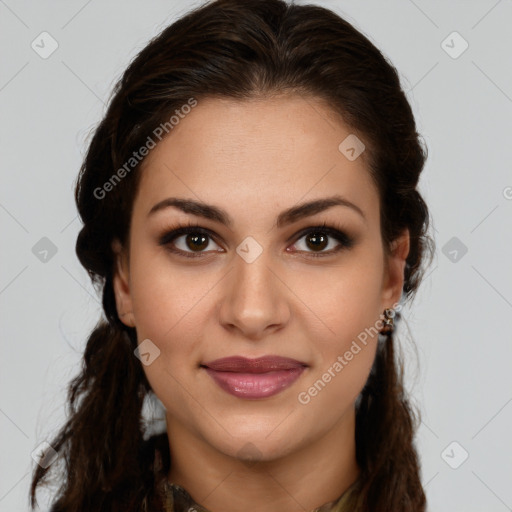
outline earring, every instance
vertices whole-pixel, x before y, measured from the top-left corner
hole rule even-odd
[[[394,328],[394,319],[395,313],[394,309],[390,308],[386,308],[388,309],[385,309],[383,314],[384,318],[383,319],[384,325],[381,331],[379,332],[382,334],[390,334],[393,332]]]

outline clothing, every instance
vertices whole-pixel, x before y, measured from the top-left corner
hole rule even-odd
[[[193,500],[186,490],[177,484],[171,483],[165,478],[161,484],[163,493],[164,512],[209,512],[207,509],[196,503]],[[349,508],[349,503],[351,495],[353,495],[357,482],[356,480],[342,495],[339,499],[325,504],[311,512],[353,512],[354,508]]]
[[[162,512],[210,512],[210,511],[194,501],[187,491],[179,485],[168,480],[168,473],[170,466],[168,455],[167,435],[164,433],[154,438],[155,455],[154,462],[155,480],[156,492],[163,505]],[[310,512],[357,512],[356,505],[360,480],[358,479],[336,500],[326,503]]]

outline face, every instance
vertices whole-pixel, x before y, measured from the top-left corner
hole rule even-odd
[[[355,400],[365,384],[375,356],[381,313],[400,300],[408,241],[406,232],[386,255],[382,244],[378,193],[366,167],[364,151],[357,159],[348,159],[338,147],[352,132],[318,100],[292,96],[248,101],[204,99],[146,156],[132,214],[129,249],[113,243],[119,255],[114,284],[118,311],[122,321],[136,329],[138,340],[150,355],[143,368],[154,391],[167,410],[168,427],[185,430],[218,453],[238,458],[249,442],[263,460],[271,460],[302,449],[334,431],[353,410]],[[254,358],[277,356],[297,361],[299,366],[271,367],[258,374],[207,369],[203,364],[231,356]],[[185,227],[189,232],[174,232]]]

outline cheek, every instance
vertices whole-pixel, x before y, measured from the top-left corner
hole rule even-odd
[[[323,320],[322,335],[310,328],[310,337],[315,346],[316,362],[309,377],[298,395],[298,402],[309,408],[310,414],[314,410],[328,418],[330,422],[335,422],[356,398],[366,383],[374,360],[378,342],[378,329],[375,325],[380,315],[379,289],[375,284],[375,277],[364,273],[351,276],[347,276],[329,284],[326,295],[331,299],[323,300],[315,295],[309,295],[309,300],[318,308],[314,311]]]
[[[373,255],[369,253],[366,258],[361,254],[345,265],[337,267],[336,272],[331,272],[328,277],[307,275],[303,278],[301,295],[307,297],[307,302],[314,314],[310,317],[315,324],[317,318],[320,325],[320,329],[313,329],[313,325],[309,326],[310,337],[317,355],[315,368],[306,383],[308,387],[302,389],[303,395],[299,397],[299,403],[315,402],[318,408],[330,407],[335,416],[340,407],[344,407],[356,398],[367,380],[374,359],[378,341],[378,327],[376,323],[380,316],[382,268],[377,250]]]
[[[214,284],[213,276],[206,273],[199,279],[197,269],[182,270],[171,264],[164,254],[149,256],[142,251],[132,260],[131,273],[131,290],[133,309],[139,337],[143,336],[164,342],[174,337],[179,333],[197,331],[197,309],[201,309],[201,301],[206,293]]]
[[[148,338],[156,347],[155,352],[159,354],[151,364],[142,366],[152,389],[163,402],[167,410],[188,411],[190,397],[186,391],[190,384],[190,379],[200,358],[200,346],[201,334],[206,330],[199,324],[209,316],[204,308],[207,303],[205,294],[214,284],[206,275],[204,279],[193,279],[183,271],[173,270],[170,265],[153,258],[150,265],[145,264],[144,258],[140,257],[132,260],[131,275],[131,285],[133,308],[136,325],[137,337],[140,343]]]
[[[376,342],[365,345],[358,343],[350,346],[349,350],[339,354],[307,381],[304,386],[299,392],[297,398],[304,415],[311,417],[322,417],[324,422],[321,427],[327,429],[349,410],[366,383],[375,356]]]
[[[200,335],[203,330],[199,325],[200,315],[205,316],[204,304],[201,300],[206,292],[213,285],[207,280],[192,279],[185,272],[173,269],[164,257],[153,257],[149,262],[142,251],[131,261],[131,290],[138,342],[149,339],[159,351],[158,355],[151,364],[142,366],[152,389],[162,401],[166,409],[180,412],[187,411],[191,405],[187,389],[190,389],[190,377],[197,363]]]
[[[382,266],[379,259],[375,257],[356,257],[348,259],[342,264],[328,272],[324,270],[318,271],[302,272],[300,282],[297,282],[297,295],[304,298],[304,302],[310,309],[314,317],[320,322],[322,331],[332,340],[346,340],[356,336],[366,328],[374,325],[381,313],[381,298]]]

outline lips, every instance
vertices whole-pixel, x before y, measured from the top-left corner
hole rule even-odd
[[[207,362],[200,365],[220,388],[234,396],[247,399],[259,399],[269,397],[277,394],[289,387],[297,380],[308,365],[294,359],[277,356],[266,356],[254,359],[250,359],[240,356],[234,356]]]
[[[278,370],[289,370],[307,366],[306,364],[294,359],[278,356],[265,356],[254,359],[249,359],[242,356],[234,356],[218,359],[213,361],[207,362],[202,365],[216,371],[231,372],[262,373]]]

